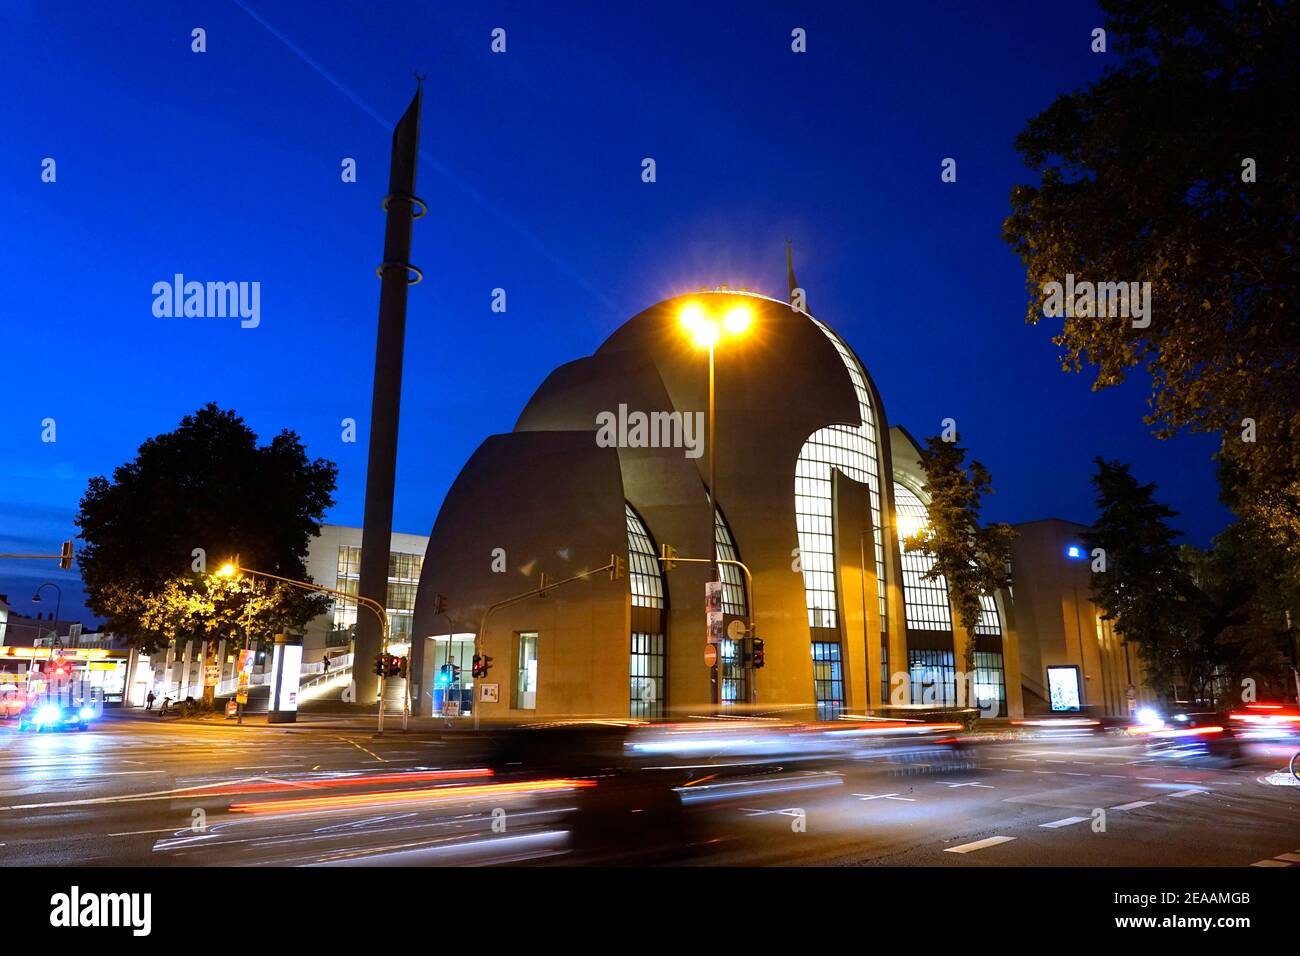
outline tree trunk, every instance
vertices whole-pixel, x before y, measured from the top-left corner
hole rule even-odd
[[[217,641],[207,640],[203,643],[203,701],[208,708],[212,708],[215,704],[215,695],[216,685],[209,681],[210,668],[217,664]]]

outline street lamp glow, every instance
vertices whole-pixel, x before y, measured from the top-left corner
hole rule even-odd
[[[695,342],[698,346],[706,348],[713,346],[720,336],[719,326],[714,322],[702,318],[691,330]]]
[[[229,578],[233,577],[237,572],[236,566],[231,562],[227,562],[218,569],[217,574],[219,577]]]
[[[736,305],[727,311],[723,320],[723,325],[727,332],[734,335],[741,335],[749,328],[752,318],[751,309],[746,305]]]
[[[697,327],[706,322],[706,316],[703,307],[697,303],[691,302],[686,305],[679,314],[679,322],[685,330],[694,334]]]

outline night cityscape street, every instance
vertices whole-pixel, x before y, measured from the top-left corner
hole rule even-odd
[[[878,0],[656,0],[655,4],[513,0],[0,0],[0,76],[7,94],[0,182],[5,387],[0,409],[0,854],[18,945],[306,950],[382,946],[523,953],[604,946],[737,950],[842,945],[928,950],[1113,946],[1150,951],[1296,948],[1300,807],[1300,0]]]
[[[1296,823],[1300,786],[1266,784],[1279,761],[1264,754],[1211,767],[1146,756],[1144,744],[1112,737],[976,741],[964,754],[931,754],[922,749],[815,765],[738,767],[707,803],[686,806],[697,820],[695,845],[653,845],[653,837],[626,833],[626,845],[575,849],[570,839],[576,791],[493,792],[481,747],[457,732],[373,733],[342,720],[294,729],[170,723],[136,717],[104,721],[92,732],[45,737],[4,736],[0,762],[3,865],[273,866],[329,864],[411,865],[608,864],[612,856],[641,854],[646,862],[746,866],[1121,866],[1178,865],[1239,867],[1300,865]],[[294,806],[325,786],[328,797],[362,795],[356,806]],[[508,814],[505,832],[492,831],[496,807]],[[1107,810],[1104,833],[1092,829],[1096,808]],[[806,813],[806,833],[790,827],[796,809]],[[477,770],[466,777],[438,780],[439,772]],[[256,808],[268,802],[270,813],[247,813],[231,807]]]

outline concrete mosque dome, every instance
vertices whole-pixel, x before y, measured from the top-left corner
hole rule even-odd
[[[433,687],[435,667],[450,655],[477,652],[492,656],[498,700],[479,703],[485,716],[600,715],[653,719],[710,704],[791,707],[825,718],[886,704],[888,661],[909,659],[904,567],[924,555],[901,555],[893,518],[897,487],[911,508],[924,500],[915,442],[901,429],[890,430],[881,398],[862,360],[830,324],[808,312],[789,268],[790,301],[727,287],[672,297],[639,312],[609,336],[594,353],[554,369],[524,407],[512,432],[486,438],[456,479],[435,522],[420,581],[412,630],[422,686]],[[704,666],[706,583],[715,549],[721,565],[723,619],[739,640],[724,639],[717,674]],[[607,566],[612,558],[626,561],[628,576],[588,575],[536,597],[529,591]],[[715,461],[708,448],[710,339],[713,343]],[[664,545],[693,560],[668,573],[659,559]],[[762,637],[765,667],[752,668],[745,635]],[[954,649],[950,616],[933,629],[950,657]],[[716,470],[717,514],[709,499],[711,466]],[[1000,629],[985,642],[1001,645]],[[435,613],[441,595],[448,614]]]

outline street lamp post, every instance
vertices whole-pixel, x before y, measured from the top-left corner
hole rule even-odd
[[[708,425],[710,522],[706,541],[710,542],[710,553],[713,557],[711,572],[714,581],[721,582],[721,573],[717,558],[716,534],[718,507],[716,472],[717,463],[716,444],[715,359],[715,345],[725,332],[737,337],[747,332],[752,316],[749,307],[743,303],[732,306],[719,322],[707,314],[701,305],[692,301],[684,307],[679,317],[681,324],[692,336],[697,345],[708,349]],[[711,702],[716,708],[722,705],[722,664],[719,659],[710,669]]]
[[[219,576],[229,578],[242,574],[272,580],[305,590],[328,594],[348,600],[353,600],[366,607],[380,618],[382,644],[381,653],[387,655],[391,636],[390,626],[386,608],[375,600],[358,594],[353,594],[315,584],[238,566],[228,561],[216,572]],[[382,736],[384,728],[384,701],[385,677],[380,674],[377,734]],[[352,665],[355,684],[359,662],[354,648]],[[406,728],[406,718],[404,713],[403,732]],[[408,682],[410,661],[408,656]]]
[[[33,604],[41,603],[40,590],[47,586],[56,589],[56,606],[51,639],[50,651],[47,660],[52,661],[55,643],[58,639],[58,631],[59,615],[61,611],[61,589],[55,582],[45,582],[38,586],[31,600]]]

